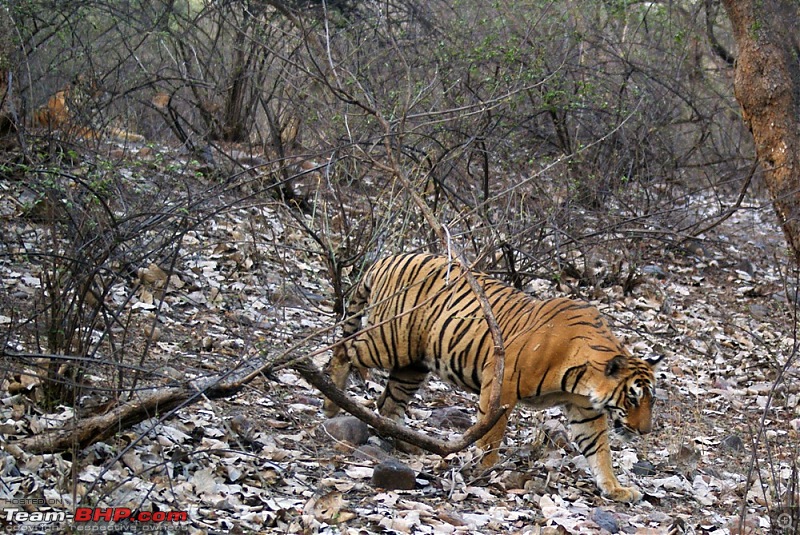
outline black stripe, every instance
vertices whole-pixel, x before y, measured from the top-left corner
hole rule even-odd
[[[550,366],[549,365],[543,374],[542,373],[542,378],[541,378],[536,390],[536,395],[537,397],[541,395],[541,390],[546,377],[550,370]]]
[[[582,424],[598,420],[599,419],[605,417],[605,413],[598,413],[594,416],[588,417],[583,419],[573,420],[569,420],[569,424]]]

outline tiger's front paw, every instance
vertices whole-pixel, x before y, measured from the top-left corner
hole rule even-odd
[[[327,398],[325,398],[323,402],[323,413],[327,418],[331,418],[337,415],[340,411],[340,407],[334,403],[334,402]]]
[[[603,495],[608,498],[617,502],[634,503],[638,502],[643,498],[643,494],[637,489],[633,487],[623,487],[619,486],[611,489],[603,490]]]
[[[493,449],[485,452],[484,456],[480,459],[480,464],[483,469],[487,469],[491,468],[498,463],[499,459],[499,454],[497,450]]]

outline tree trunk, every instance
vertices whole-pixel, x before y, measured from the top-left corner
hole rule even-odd
[[[7,37],[0,39],[0,137],[10,133],[15,130],[15,126],[14,122],[16,118],[12,110],[16,109],[14,105],[11,101],[13,97],[13,85],[9,86],[9,82],[13,80],[10,75],[15,71],[9,68],[14,64],[14,41]],[[14,27],[11,19],[8,13],[4,8],[0,8],[0,35],[12,36]]]
[[[722,0],[732,24],[738,51],[734,81],[735,95],[742,108],[744,119],[754,136],[758,160],[765,172],[765,178],[775,209],[796,262],[800,263],[800,72],[800,43],[798,39],[800,8],[797,0]]]

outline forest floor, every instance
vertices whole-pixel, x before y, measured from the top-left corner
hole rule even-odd
[[[785,365],[797,346],[791,281],[783,239],[767,202],[749,197],[739,210],[688,248],[654,252],[640,268],[641,281],[629,296],[613,285],[591,296],[621,338],[635,354],[665,354],[668,360],[660,370],[654,432],[631,442],[613,441],[615,468],[621,479],[641,488],[646,498],[636,505],[614,503],[600,497],[584,459],[566,440],[559,410],[536,411],[519,406],[511,418],[499,465],[485,474],[478,469],[476,447],[448,456],[379,451],[380,439],[357,451],[323,431],[320,394],[289,368],[256,380],[233,398],[197,401],[167,420],[149,419],[76,453],[39,454],[13,451],[14,441],[72,421],[75,410],[63,405],[49,412],[6,391],[16,379],[7,373],[0,389],[4,464],[0,494],[8,509],[15,499],[42,498],[32,511],[71,510],[77,505],[188,512],[188,522],[155,526],[163,532],[208,533],[618,533],[767,533],[778,512],[782,493],[795,480],[800,418],[798,364]],[[145,329],[157,311],[159,331],[144,363],[168,381],[202,377],[240,367],[264,356],[277,356],[308,335],[334,325],[329,277],[296,215],[274,202],[234,203],[183,237],[183,248],[166,291],[122,282],[111,296],[135,312],[130,327]],[[413,403],[407,424],[442,438],[458,437],[462,427],[436,423],[444,408],[457,408],[454,414],[475,416],[476,398],[432,378]],[[0,206],[7,236],[46,239],[40,222],[22,216],[17,198],[24,184],[3,180]],[[10,255],[0,259],[0,276],[7,291],[34,295],[41,285],[41,265]],[[373,466],[386,454],[414,469],[416,482],[412,490],[388,490],[372,486]],[[532,281],[525,290],[541,298],[564,295],[570,281]],[[380,395],[380,376],[350,387],[355,397],[371,404]],[[17,351],[38,352],[31,337],[6,340]],[[157,286],[160,271],[154,266],[140,266],[139,278]],[[336,338],[328,331],[303,351],[324,347]],[[33,530],[3,517],[0,522],[8,532]],[[108,376],[87,376],[88,386],[106,384]],[[3,324],[11,323],[11,313],[0,312]],[[28,380],[28,391],[42,386],[37,380]],[[781,370],[784,378],[772,389]]]

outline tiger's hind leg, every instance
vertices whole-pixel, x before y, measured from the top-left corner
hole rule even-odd
[[[503,390],[501,386],[500,401],[500,406],[507,408],[488,432],[478,440],[478,445],[485,453],[481,460],[481,465],[484,469],[488,469],[497,464],[499,460],[499,450],[507,427],[509,415],[511,411],[517,403],[516,392],[510,389]],[[492,369],[484,371],[480,394],[478,413],[478,422],[483,421],[488,415],[495,376]]]
[[[391,419],[400,424],[404,422],[407,403],[415,394],[425,380],[428,373],[427,368],[419,365],[411,365],[403,368],[395,368],[390,371],[389,379],[383,393],[379,399],[377,405],[381,415]],[[396,446],[399,450],[409,453],[420,453],[419,448],[405,442],[397,441]]]
[[[394,420],[399,423],[404,422],[406,405],[425,381],[429,370],[422,365],[412,365],[401,368],[395,368],[390,371],[389,379],[383,393],[379,399],[377,405],[381,415]]]
[[[608,435],[608,427],[606,414],[590,408],[584,408],[569,404],[564,407],[569,422],[573,440],[587,460],[599,488],[605,496],[615,501],[624,502],[637,502],[641,500],[642,496],[641,492],[634,488],[621,486],[613,471]]]

